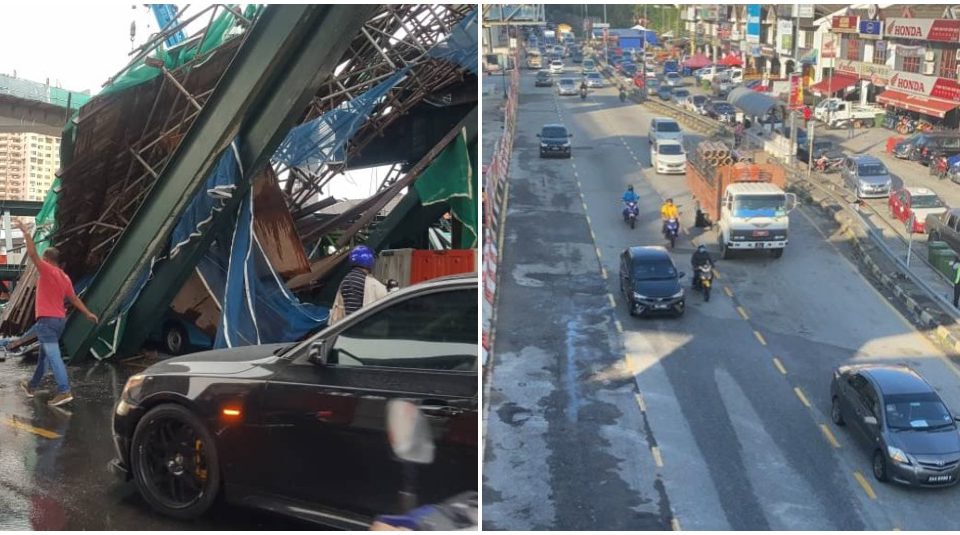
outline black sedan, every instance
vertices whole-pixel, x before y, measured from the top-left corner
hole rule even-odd
[[[733,105],[726,101],[722,100],[712,100],[704,106],[705,114],[709,117],[724,123],[731,124],[735,121],[736,114],[736,110]]]
[[[837,426],[849,424],[858,439],[871,456],[874,476],[878,481],[893,481],[907,485],[932,487],[956,485],[960,476],[960,439],[955,419],[932,386],[909,367],[897,365],[859,365],[855,366],[842,366],[834,371],[831,386],[831,418]]]
[[[433,463],[418,469],[416,493],[423,503],[437,503],[466,490],[477,490],[477,278],[475,274],[433,280],[394,292],[298,344],[250,346],[204,352],[163,361],[128,379],[115,410],[113,432],[118,458],[110,464],[114,472],[134,481],[143,498],[158,511],[179,518],[194,518],[204,513],[219,495],[232,502],[335,527],[365,530],[375,515],[402,513],[399,497],[405,469],[394,457],[386,433],[386,406],[391,399],[405,399],[417,404],[432,426],[436,449]]]
[[[535,86],[538,87],[553,87],[553,80],[549,72],[545,70],[541,70],[536,73]]]
[[[844,153],[831,141],[827,140],[815,140],[813,143],[813,156],[815,163],[822,155],[827,157],[827,169],[838,169],[838,167],[846,157]],[[810,150],[809,143],[803,143],[797,145],[797,159],[805,163],[809,162],[810,156]]]

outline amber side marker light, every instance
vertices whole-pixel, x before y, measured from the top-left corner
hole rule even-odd
[[[241,411],[239,409],[231,408],[225,408],[222,410],[222,414],[227,417],[238,417],[241,415]]]

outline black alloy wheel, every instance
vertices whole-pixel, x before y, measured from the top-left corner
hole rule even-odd
[[[151,409],[139,422],[135,431],[131,448],[131,460],[133,476],[140,493],[153,508],[166,515],[182,519],[197,518],[209,509],[217,497],[221,480],[218,457],[213,437],[201,420],[188,409],[177,404],[164,404]]]
[[[832,398],[831,411],[831,419],[835,425],[840,426],[844,426],[845,424],[840,408],[839,398],[835,396]]]
[[[873,458],[873,473],[876,479],[881,482],[886,482],[888,479],[886,457],[880,449],[875,451]]]

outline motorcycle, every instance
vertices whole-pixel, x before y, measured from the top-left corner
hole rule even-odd
[[[580,96],[582,100],[585,100],[587,96],[587,89],[585,88],[581,88],[580,91]]]
[[[626,202],[622,213],[625,222],[629,224],[631,229],[634,229],[639,212],[638,203],[633,201],[629,202]]]
[[[708,262],[695,267],[694,272],[694,282],[695,288],[700,289],[703,293],[704,299],[707,303],[710,299],[710,293],[712,285],[713,273],[712,264]]]
[[[671,249],[675,248],[675,243],[679,233],[679,221],[675,218],[671,218],[666,221],[663,232],[665,239],[669,240]]]
[[[621,89],[619,93],[619,98],[622,103],[625,102],[626,98],[626,91],[622,89]]]
[[[817,172],[826,173],[837,172],[841,169],[843,162],[842,160],[831,160],[824,158],[814,160],[814,168]]]

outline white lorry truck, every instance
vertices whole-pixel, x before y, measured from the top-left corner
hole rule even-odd
[[[879,126],[878,116],[884,113],[883,107],[868,105],[864,105],[835,98],[829,98],[818,104],[814,110],[814,117],[831,128],[848,128],[852,122],[854,127],[860,127]]]

